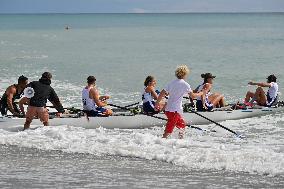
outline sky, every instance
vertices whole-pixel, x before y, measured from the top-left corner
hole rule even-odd
[[[196,12],[284,12],[284,0],[0,0],[0,13],[173,13]]]

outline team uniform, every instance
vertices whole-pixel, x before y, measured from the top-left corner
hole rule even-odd
[[[192,90],[190,86],[187,82],[182,79],[176,79],[168,84],[164,90],[169,94],[169,96],[165,110],[165,115],[167,116],[168,120],[167,125],[166,123],[165,133],[172,133],[175,126],[180,129],[184,129],[185,127],[185,122],[182,116],[183,112],[182,101],[184,95],[189,93],[193,91]]]
[[[102,116],[108,110],[102,107],[98,107],[95,102],[93,98],[92,100],[89,95],[90,95],[90,90],[93,88],[84,88],[82,91],[82,97],[83,109],[86,114],[91,117]]]
[[[279,88],[277,83],[275,82],[271,82],[270,85],[271,85],[268,90],[267,95],[266,107],[267,106],[269,107],[275,105],[277,103],[278,97],[278,90]]]
[[[155,106],[155,102],[153,97],[151,93],[147,92],[144,90],[143,95],[142,93],[143,109],[144,113],[149,114],[155,114],[159,112],[160,111],[156,111],[154,108]]]
[[[209,100],[209,96],[211,95],[210,91],[208,92],[207,93],[205,97],[205,101],[204,106],[205,104],[206,108],[203,106],[203,102],[202,97],[197,97],[197,100],[196,105],[197,111],[211,111],[213,109],[213,105]],[[197,87],[197,92],[201,92],[206,84],[207,83],[203,84],[202,84]]]

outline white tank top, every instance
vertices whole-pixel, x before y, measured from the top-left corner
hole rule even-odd
[[[267,92],[267,105],[272,105],[275,101],[277,99],[278,93],[278,84],[274,82],[269,83],[271,84],[271,88],[270,86]]]
[[[90,90],[93,88],[87,88],[89,89],[84,88],[82,91],[82,96],[83,110],[91,111],[92,110],[96,110],[97,107],[95,101],[89,97],[90,93]]]
[[[278,93],[278,84],[274,82],[269,83],[271,84],[271,88],[270,86],[267,93],[271,99],[273,99],[277,97]]]
[[[200,92],[203,88],[206,83],[204,84],[202,84],[198,86],[197,91],[198,92]],[[208,99],[209,95],[210,97],[211,92],[209,91],[206,95],[206,99]],[[197,100],[201,100],[201,99],[200,95],[198,98],[197,96]]]
[[[209,101],[209,97],[211,93],[212,92],[208,91],[205,97],[205,103],[208,107],[212,106],[211,102]],[[204,84],[199,85],[197,92],[200,92],[203,88],[206,83]],[[197,97],[197,100],[202,100],[201,97]]]
[[[154,101],[154,99],[151,93],[145,91],[146,88],[145,88],[142,94],[142,99],[143,103],[150,102]]]

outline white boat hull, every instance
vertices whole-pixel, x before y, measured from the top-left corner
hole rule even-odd
[[[166,121],[155,118],[145,115],[128,115],[124,116],[98,117],[90,117],[89,120],[85,117],[75,118],[56,118],[50,119],[50,126],[59,126],[66,125],[79,127],[83,127],[88,129],[92,129],[101,127],[109,129],[119,128],[122,129],[137,129],[148,128],[156,126],[164,126],[166,123]],[[277,112],[278,111],[283,111],[284,107],[272,108],[268,108],[264,107],[266,108],[256,109],[239,110],[229,111],[200,112],[199,113],[208,118],[217,122],[228,120],[234,120],[260,116]],[[15,126],[22,128],[24,124],[25,120],[24,118],[0,117],[0,129],[8,128]],[[187,124],[196,125],[209,124],[209,121],[193,113],[184,113],[184,118]],[[38,119],[34,119],[31,125],[41,125],[41,123]],[[163,114],[157,114],[156,116],[163,118],[167,117]]]

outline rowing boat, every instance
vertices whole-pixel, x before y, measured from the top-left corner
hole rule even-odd
[[[107,117],[89,117],[81,116],[77,114],[64,115],[63,117],[58,118],[54,116],[50,118],[50,125],[55,126],[59,126],[66,125],[86,128],[88,129],[92,129],[101,127],[109,129],[113,129],[117,128],[124,129],[139,129],[148,128],[156,126],[161,127],[165,125],[166,121],[152,117],[148,115],[140,114],[133,114],[124,110],[116,110],[113,116]],[[228,120],[235,120],[254,117],[270,114],[277,112],[284,111],[284,107],[283,102],[276,107],[256,107],[252,108],[235,110],[227,109],[216,109],[211,112],[198,112],[202,115],[208,118],[217,122]],[[22,127],[25,121],[25,118],[19,118],[8,116],[2,116],[0,119],[0,129],[8,128],[15,126]],[[183,116],[184,116],[186,123],[192,125],[201,125],[207,124],[211,123],[207,120],[194,113],[185,112]],[[35,125],[42,125],[38,119],[35,119],[32,124]],[[165,119],[167,117],[162,113],[154,115]]]

